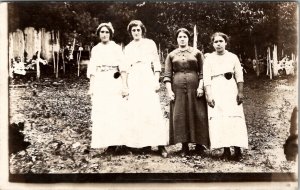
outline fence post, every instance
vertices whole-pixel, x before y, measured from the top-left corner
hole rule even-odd
[[[255,53],[256,67],[256,74],[258,78],[260,74],[260,68],[259,67],[260,65],[257,54],[257,48],[255,43],[254,48]]]
[[[9,66],[9,75],[12,79],[13,77],[12,65],[12,61],[14,58],[13,53],[14,43],[13,39],[13,35],[11,32],[9,35],[9,55],[8,53],[9,57],[8,55],[9,61],[8,59],[9,63],[8,62]]]
[[[57,35],[55,39],[56,39],[56,47],[57,57],[57,61],[56,64],[57,62],[56,69],[56,78],[58,78],[59,70],[59,48],[60,50],[59,43],[59,31],[57,31]]]
[[[39,31],[41,30],[37,31],[36,43],[34,44],[36,45],[35,50],[37,50],[37,60],[36,67],[37,71],[36,76],[38,81],[40,78],[40,67],[39,63],[42,46],[41,48],[42,45],[40,44],[42,44],[41,39],[41,31]]]

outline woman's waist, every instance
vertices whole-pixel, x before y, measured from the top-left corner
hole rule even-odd
[[[133,67],[143,67],[147,65],[151,65],[151,62],[143,60],[137,60],[132,62],[131,62],[130,66]]]
[[[114,65],[100,65],[96,66],[96,72],[110,72],[108,71],[113,72],[117,72],[118,70],[118,66]]]
[[[199,81],[199,77],[198,73],[194,72],[189,73],[189,72],[184,73],[178,72],[173,75],[173,80],[178,81],[188,81],[192,82],[197,81],[197,82]]]
[[[149,63],[150,64],[143,62],[139,62],[141,63],[137,63],[131,64],[131,67],[129,68],[129,72],[150,72],[150,70],[153,75],[153,70],[151,64]]]
[[[182,69],[183,70],[178,70],[174,71],[174,75],[191,74],[195,74],[198,75],[198,72],[194,70]]]
[[[219,79],[224,80],[222,79],[230,80],[234,78],[235,77],[233,72],[228,72],[224,73],[217,73],[211,76],[212,81],[213,80],[216,79],[221,80]]]
[[[186,80],[174,80],[173,83],[173,88],[180,89],[197,89],[199,85],[199,81],[197,80],[190,80],[192,81]]]

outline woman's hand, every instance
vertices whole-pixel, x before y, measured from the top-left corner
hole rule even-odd
[[[160,83],[158,81],[155,85],[155,91],[156,93],[159,92],[160,88]]]
[[[88,92],[88,95],[93,96],[94,84],[94,75],[91,75],[90,78],[90,84]]]
[[[244,96],[243,95],[243,82],[238,82],[237,84],[238,88],[237,101],[238,106],[239,105],[243,103]]]
[[[243,93],[238,93],[237,96],[237,104],[239,105],[243,103],[243,99],[244,99]]]
[[[199,98],[203,96],[204,92],[203,88],[198,88],[197,91],[197,97]]]
[[[213,100],[211,93],[212,94],[211,90],[211,86],[210,85],[206,85],[208,86],[205,86],[205,92],[207,103],[210,107],[214,108],[215,104],[214,98]]]
[[[207,95],[206,96],[207,103],[210,107],[214,108],[215,104],[215,102],[213,98],[211,96]]]
[[[124,87],[123,86],[122,93],[122,98],[124,98],[128,99],[129,93],[129,92],[128,88]]]
[[[170,101],[174,101],[175,99],[175,95],[173,91],[172,90],[168,90],[168,96],[170,99]]]
[[[165,83],[167,91],[167,96],[169,97],[170,101],[174,101],[175,99],[175,95],[172,89],[171,83],[169,82],[167,82]]]

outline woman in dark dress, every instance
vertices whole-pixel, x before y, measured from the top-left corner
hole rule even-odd
[[[204,151],[209,145],[208,121],[207,114],[207,106],[204,94],[202,75],[203,61],[203,55],[200,51],[189,46],[188,42],[191,36],[188,30],[184,28],[180,28],[176,33],[176,37],[179,47],[167,55],[165,66],[165,74],[164,81],[166,85],[168,95],[171,101],[170,104],[170,144],[182,143],[182,147],[181,156],[186,156],[189,152],[189,143],[196,143],[196,152],[203,156]]]

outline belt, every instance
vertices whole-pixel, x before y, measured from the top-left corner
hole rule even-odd
[[[178,70],[180,71],[175,71],[175,73],[196,73],[197,75],[197,71],[189,70]]]
[[[137,61],[135,62],[130,65],[131,67],[135,65],[147,64],[146,63],[145,61]]]
[[[212,76],[212,78],[214,78],[222,76],[228,80],[229,80],[233,77],[233,73],[231,72],[226,72],[228,73],[224,73]]]
[[[96,71],[104,72],[107,71],[117,71],[118,70],[118,66],[114,66],[104,65],[99,65],[101,66],[96,66]]]

